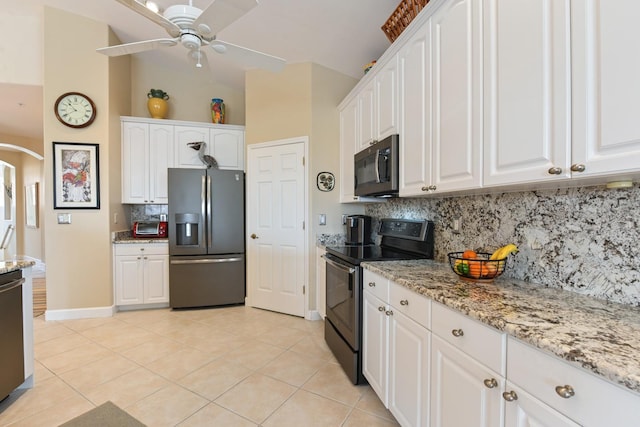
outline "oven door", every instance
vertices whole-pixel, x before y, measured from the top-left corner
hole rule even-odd
[[[359,351],[359,342],[361,291],[360,281],[361,277],[361,267],[349,264],[329,254],[325,254],[326,266],[326,316],[333,325],[354,351]]]

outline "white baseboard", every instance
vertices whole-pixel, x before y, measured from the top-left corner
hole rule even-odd
[[[111,306],[107,307],[99,307],[75,309],[53,310],[45,310],[45,320],[47,321],[70,320],[92,318],[112,317],[116,311],[116,306]]]
[[[319,320],[323,320],[322,316],[320,314],[317,310],[309,310],[306,315],[306,319],[309,320],[315,321]]]

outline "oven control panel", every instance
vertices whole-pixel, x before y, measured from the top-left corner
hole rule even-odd
[[[432,222],[425,220],[419,220],[397,219],[385,218],[380,221],[380,226],[377,234],[384,236],[397,237],[407,239],[424,241],[429,226],[433,226]]]

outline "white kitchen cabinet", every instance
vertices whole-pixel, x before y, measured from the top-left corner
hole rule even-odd
[[[169,266],[168,243],[163,243],[135,244],[114,244],[114,271],[115,305],[120,306],[144,305],[167,306],[169,301]]]
[[[316,310],[323,320],[326,316],[326,262],[324,258],[326,251],[325,247],[317,246],[316,249]]]
[[[484,103],[485,115],[484,160],[484,186],[537,182],[570,178],[571,140],[571,53],[569,30],[571,25],[570,0],[527,0],[515,2],[508,0],[485,0],[484,51]]]
[[[505,399],[508,399],[505,405],[505,426],[512,426],[516,427],[523,426],[556,427],[577,427],[580,425],[558,412],[534,397],[509,381],[507,381],[506,386]]]
[[[363,374],[384,405],[388,408],[388,329],[389,317],[386,313],[389,309],[386,303],[365,288],[363,295]]]
[[[210,130],[210,135],[209,144],[207,148],[207,154],[213,156],[217,162],[219,169],[244,170],[244,152],[245,148],[244,137],[244,130],[229,128],[215,128]]]
[[[358,152],[372,144],[377,139],[375,118],[376,114],[375,80],[371,80],[358,94],[357,99],[357,118],[356,122],[358,128],[355,153]]]
[[[151,123],[122,121],[122,203],[143,204],[166,204],[168,200],[167,169],[173,166],[174,151],[173,138],[173,126]]]
[[[573,177],[592,176],[638,172],[640,168],[640,115],[640,57],[637,53],[640,15],[640,2],[630,0],[586,1],[571,2],[572,74],[572,161]]]
[[[523,409],[518,406],[530,404],[533,409],[528,410],[527,417],[534,418],[556,415],[558,419],[569,419],[580,425],[587,426],[640,426],[640,414],[637,409],[640,405],[640,396],[602,379],[586,371],[573,366],[562,360],[510,337],[508,341],[507,368],[509,383],[505,392],[516,394],[505,396],[510,398],[506,403],[507,425],[521,425],[516,423],[522,416]],[[552,422],[543,425],[551,426],[564,425],[551,418]]]
[[[205,166],[198,156],[198,151],[192,148],[189,144],[195,142],[203,142],[206,144],[205,151],[206,155],[210,149],[210,127],[186,126],[175,126],[174,135],[175,133],[175,167],[182,168],[204,168]]]
[[[338,180],[340,191],[340,200],[343,204],[359,200],[354,194],[354,185],[355,181],[354,172],[354,157],[358,136],[358,118],[358,100],[354,98],[340,112],[340,179]]]
[[[432,101],[430,21],[417,32],[406,44],[399,53],[399,78],[400,108],[401,112],[400,125],[399,196],[408,196],[423,195],[432,184],[432,166],[431,159],[432,149],[431,126],[431,107]]]

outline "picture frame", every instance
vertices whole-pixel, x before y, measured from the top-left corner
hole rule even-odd
[[[25,224],[27,228],[39,228],[39,183],[37,182],[30,185],[25,186]]]
[[[99,144],[58,142],[53,142],[54,204],[54,209],[100,209],[99,166]]]

